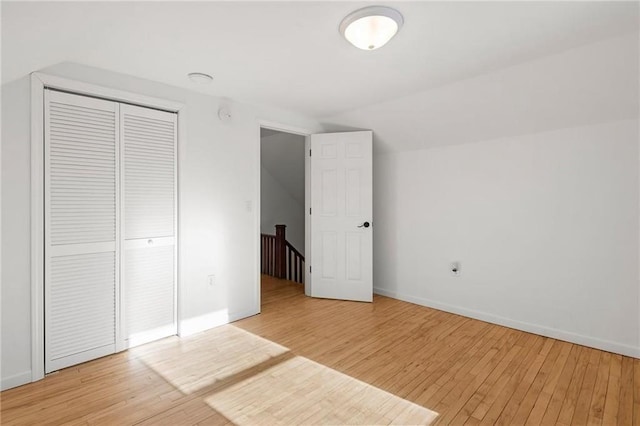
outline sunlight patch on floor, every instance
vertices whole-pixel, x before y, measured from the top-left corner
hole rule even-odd
[[[209,405],[237,425],[276,424],[357,424],[368,425],[391,424],[430,424],[438,417],[437,413],[305,358],[296,356],[205,398]]]
[[[287,348],[232,326],[226,325],[184,338],[172,338],[131,349],[131,354],[143,362],[184,394],[190,394],[205,388],[219,385],[258,366],[283,355],[289,352]]]
[[[199,400],[237,425],[276,424],[429,424],[437,418],[437,413],[306,358],[295,355],[287,348],[231,325],[225,325],[196,335],[183,338],[171,338],[133,349],[131,353],[185,395],[197,393]]]

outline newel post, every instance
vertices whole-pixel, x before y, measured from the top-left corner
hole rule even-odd
[[[281,278],[286,278],[286,251],[286,225],[276,225],[276,254],[275,258],[276,270],[276,277]]]

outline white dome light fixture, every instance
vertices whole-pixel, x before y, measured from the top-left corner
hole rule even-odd
[[[355,11],[345,17],[339,27],[340,33],[352,44],[356,47],[363,50],[374,50],[383,46],[393,38],[403,25],[404,21],[403,16],[397,10],[383,6],[370,6]]]
[[[190,79],[193,83],[205,85],[203,84],[209,84],[213,81],[213,77],[211,75],[203,73],[197,72],[193,72],[188,74],[189,79]]]

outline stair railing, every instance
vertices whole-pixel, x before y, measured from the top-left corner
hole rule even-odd
[[[286,225],[276,225],[276,231],[275,235],[267,234],[261,234],[261,273],[279,278],[288,280],[300,283],[304,283],[304,268],[305,258],[293,245],[286,240]]]

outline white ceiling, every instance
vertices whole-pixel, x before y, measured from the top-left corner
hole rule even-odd
[[[316,117],[324,117],[468,78],[638,29],[638,4],[633,2],[389,2],[404,14],[405,24],[398,36],[383,48],[372,52],[358,50],[342,39],[337,30],[340,21],[346,14],[369,3],[331,2],[93,2],[46,3],[2,1],[2,83],[12,81],[30,72],[66,61],[84,64],[242,101],[276,106]],[[193,70],[213,74],[215,79],[211,86],[194,86],[185,76]]]
[[[261,164],[283,188],[286,192],[302,206],[304,206],[305,200],[304,194],[305,194],[305,137],[303,136],[276,131],[269,129],[261,128]]]

